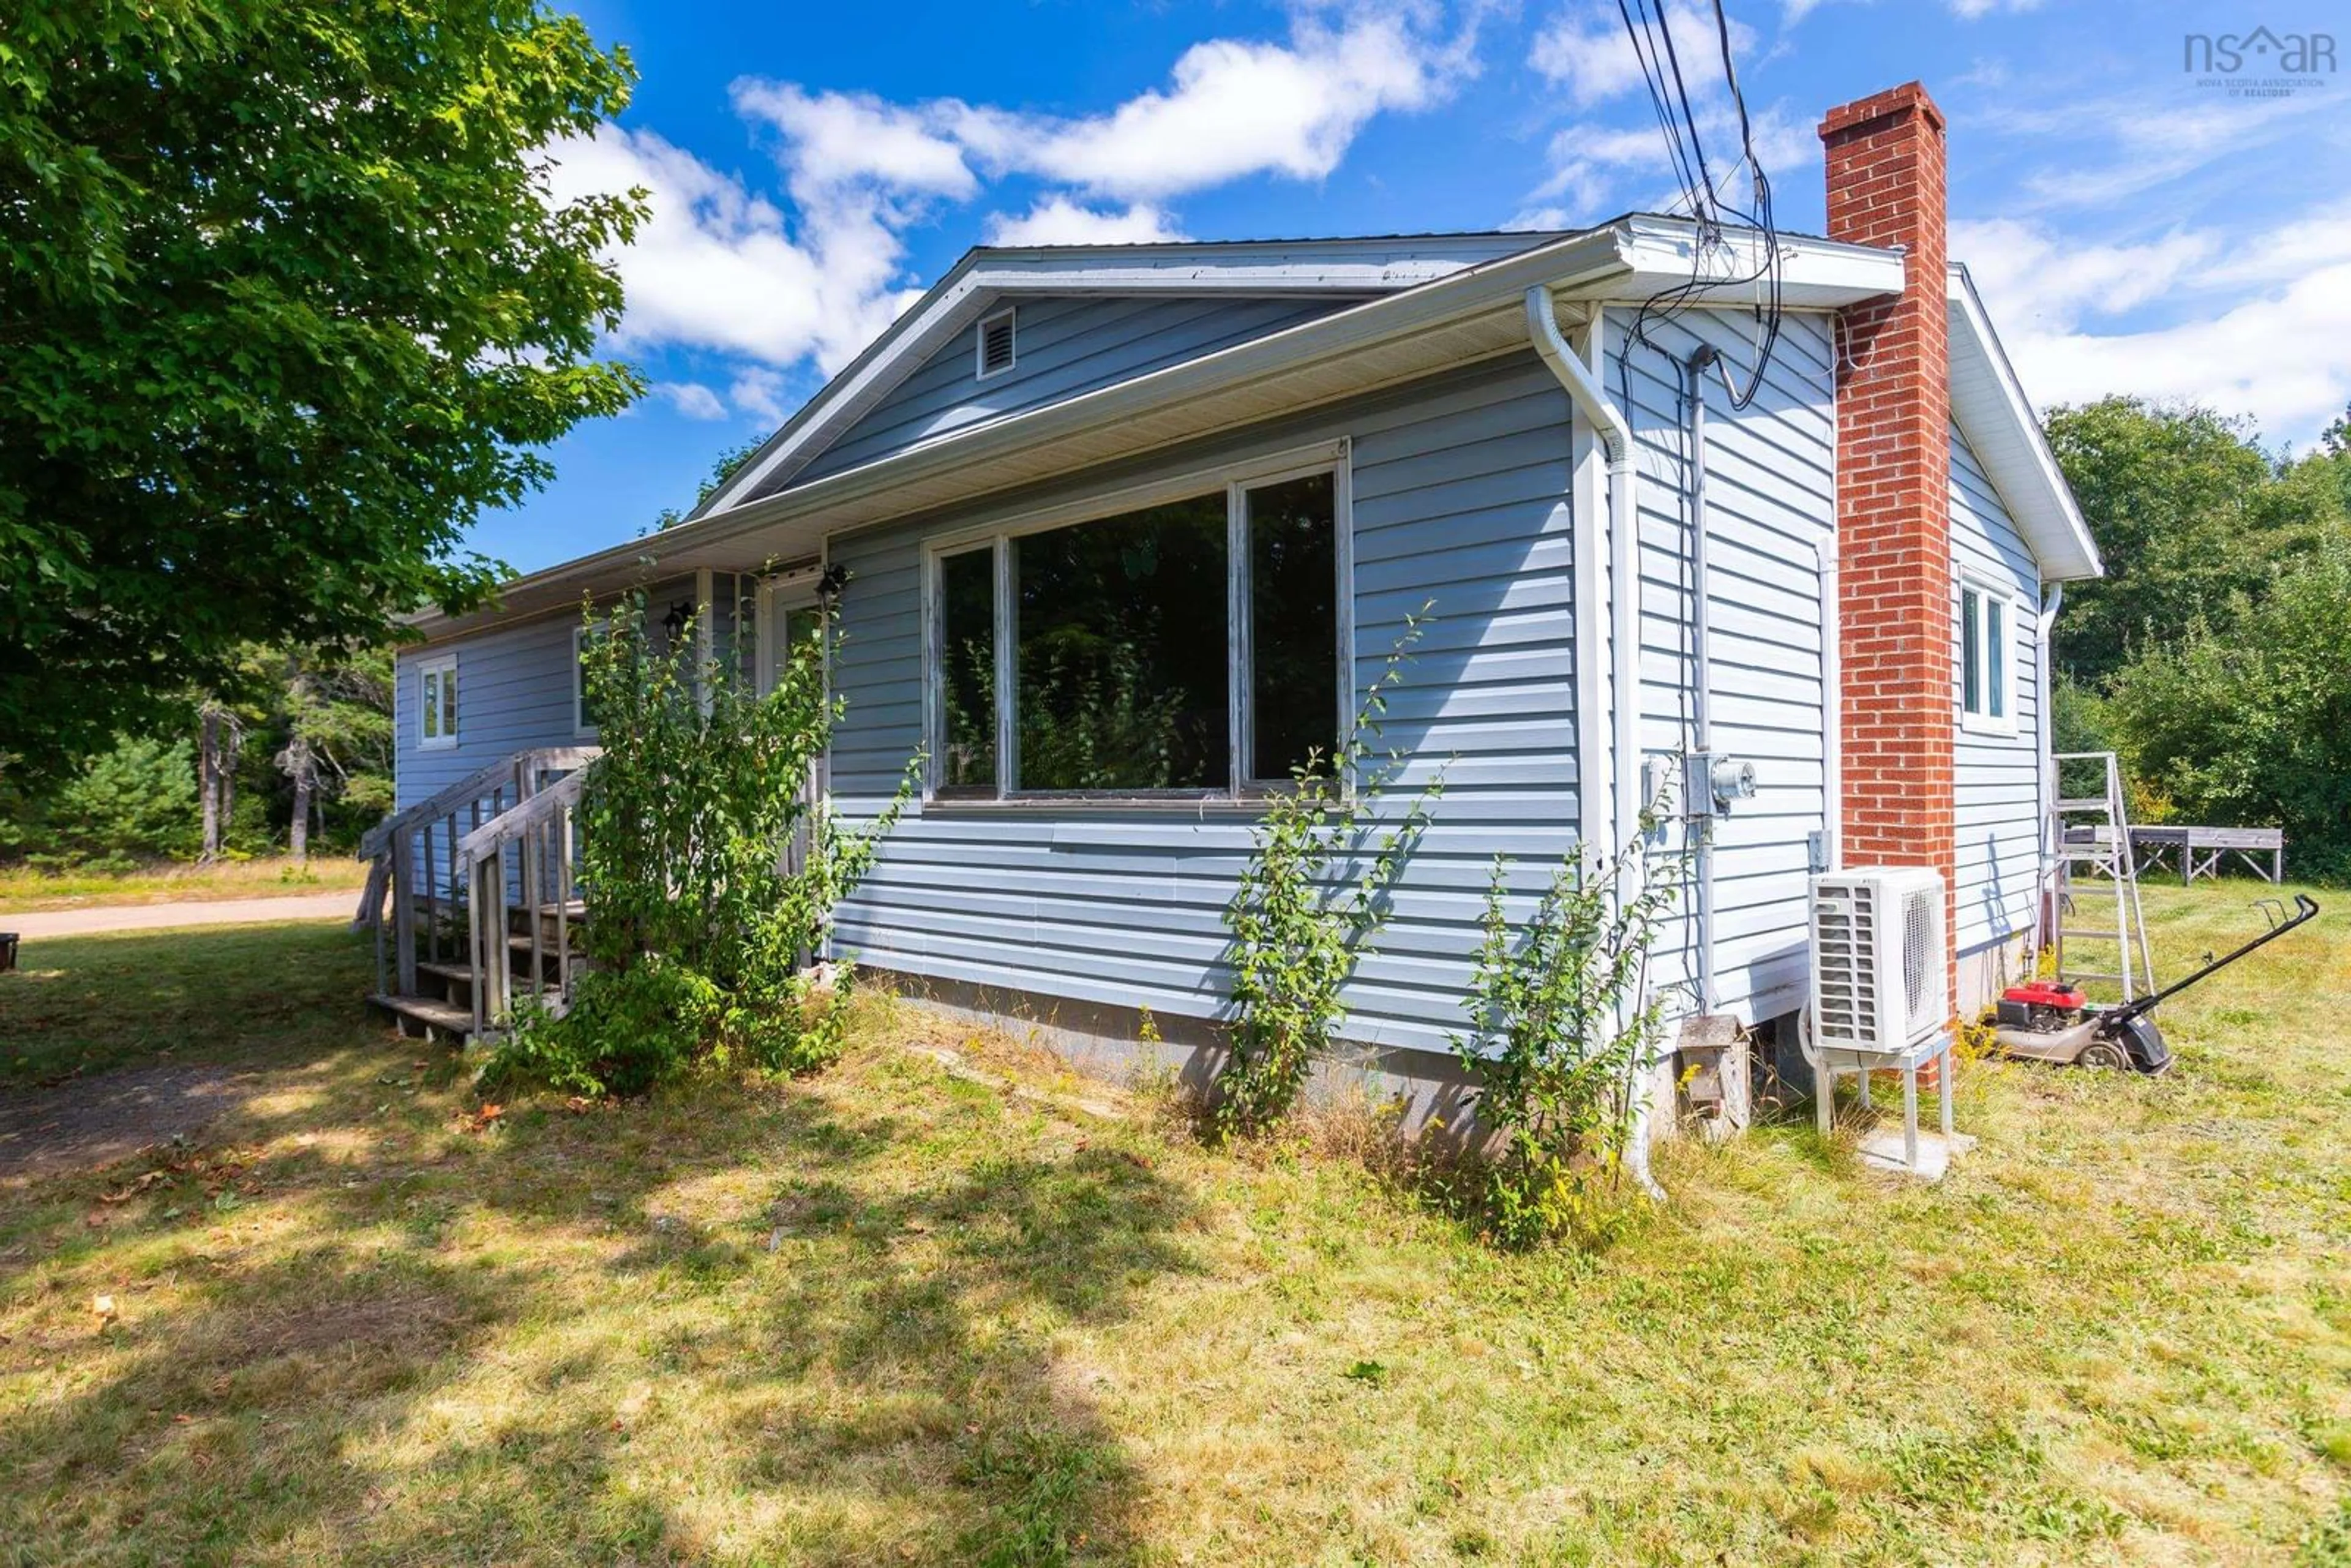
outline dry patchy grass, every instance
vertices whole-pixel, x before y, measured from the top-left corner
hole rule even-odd
[[[1676,1199],[1604,1255],[1497,1256],[1341,1150],[1346,1129],[1236,1157],[1206,1152],[1171,1119],[1002,1043],[877,1004],[839,1070],[798,1083],[707,1082],[626,1107],[520,1104],[483,1124],[447,1056],[359,1024],[342,999],[270,1033],[182,1047],[270,1085],[190,1146],[0,1191],[0,1562],[558,1563],[2281,1562],[2346,1549],[2339,1516],[2351,1459],[2351,1169],[2345,1161],[2351,975],[2332,913],[2237,976],[2165,1009],[2181,1067],[2165,1082],[1997,1064],[1970,1070],[1959,1114],[1985,1142],[1939,1188],[1870,1177],[1795,1121],[1719,1151],[1677,1146],[1660,1163]],[[138,1029],[140,983],[172,950],[145,936],[55,945],[56,963],[113,1030]],[[2173,967],[2243,920],[2238,900],[2203,889],[2149,901]],[[348,999],[367,967],[350,937],[286,927],[274,939]],[[214,989],[224,1008],[263,988],[248,948]],[[21,1041],[31,989],[0,977],[0,1031]],[[43,1035],[76,1030],[45,1003]]]
[[[340,856],[320,855],[301,865],[287,857],[264,857],[204,865],[169,863],[122,873],[87,871],[49,872],[21,865],[0,867],[0,915],[87,907],[216,901],[350,889],[355,896],[366,879],[367,863]]]

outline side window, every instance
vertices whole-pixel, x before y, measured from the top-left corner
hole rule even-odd
[[[1963,726],[1970,729],[2006,734],[2013,729],[2013,670],[2017,653],[2012,644],[2010,603],[2003,591],[1990,583],[1963,580],[1959,596],[1959,693]]]
[[[458,677],[455,655],[426,662],[419,666],[419,745],[427,748],[453,747],[458,740]]]
[[[994,794],[998,788],[996,669],[996,546],[989,545],[944,557],[939,569],[940,633],[939,660],[943,743],[938,762],[937,789],[942,795]]]
[[[594,639],[603,634],[610,622],[600,621],[591,626],[581,625],[572,628],[575,733],[582,737],[593,737],[598,733],[599,724],[590,695],[587,675],[587,656]]]

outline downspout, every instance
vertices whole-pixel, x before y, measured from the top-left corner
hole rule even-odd
[[[1614,822],[1607,841],[1612,850],[1632,840],[1640,808],[1637,804],[1638,699],[1636,651],[1638,632],[1637,524],[1638,479],[1633,430],[1623,413],[1607,400],[1593,369],[1571,350],[1560,331],[1548,288],[1538,285],[1526,290],[1524,303],[1531,342],[1573,403],[1596,427],[1607,460],[1611,577],[1611,685],[1614,695],[1613,760]],[[1645,1062],[1634,1083],[1632,1124],[1625,1155],[1625,1166],[1644,1192],[1656,1200],[1667,1196],[1650,1173],[1648,1146],[1653,1066]],[[1596,623],[1577,628],[1578,664],[1587,664],[1599,641]],[[1604,320],[1595,306],[1589,349],[1594,364],[1604,363]],[[1588,573],[1593,555],[1577,557],[1578,575]],[[1619,998],[1618,1006],[1627,1013],[1640,1005],[1638,999]],[[1579,545],[1586,538],[1578,516]]]
[[[2049,936],[2048,926],[2056,915],[2045,903],[2054,895],[2049,874],[2061,846],[2053,840],[2051,806],[2056,797],[2058,783],[2053,749],[2053,694],[2051,642],[2054,621],[2063,605],[2064,583],[2048,583],[2036,625],[2038,777],[2041,831],[2040,874],[2036,876],[2031,949],[2025,956],[2025,978],[2032,978],[2039,973],[2040,954]]]
[[[1819,869],[1831,873],[1842,870],[1842,815],[1844,793],[1842,754],[1843,693],[1842,688],[1840,573],[1837,536],[1833,528],[1816,545],[1821,643],[1820,671],[1823,693],[1823,834]]]

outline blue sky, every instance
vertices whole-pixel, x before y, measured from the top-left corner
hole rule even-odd
[[[552,450],[558,480],[522,507],[483,517],[474,545],[526,571],[631,537],[664,506],[685,504],[716,454],[770,430],[972,244],[1308,235],[1573,225],[1671,199],[1662,146],[1611,0],[1194,5],[1051,0],[1019,5],[748,5],[597,0],[577,6],[597,37],[632,50],[643,80],[619,127],[558,150],[557,193],[646,186],[655,217],[618,263],[631,303],[612,349],[644,370],[655,390],[629,414],[582,427]],[[1971,265],[2029,390],[2043,406],[2116,391],[2196,400],[2255,418],[2270,441],[2307,444],[2351,395],[2351,78],[2340,70],[2297,77],[2286,97],[2245,97],[2225,80],[2184,70],[2186,35],[2329,31],[2351,52],[2351,19],[2304,0],[2243,5],[1962,0],[1729,0],[1741,81],[1784,226],[1817,232],[1823,206],[1815,124],[1828,106],[1917,77],[1951,118],[1953,256]],[[1667,0],[1685,65],[1708,66],[1693,88],[1715,157],[1729,145],[1709,5]]]

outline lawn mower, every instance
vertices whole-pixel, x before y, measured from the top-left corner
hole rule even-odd
[[[2168,1071],[2172,1058],[2152,1014],[2158,1004],[2316,916],[2320,906],[2305,894],[2294,895],[2295,912],[2289,917],[2279,901],[2264,899],[2258,904],[2271,921],[2270,930],[2218,959],[2207,953],[2205,966],[2169,986],[2129,1002],[2108,1008],[2093,1008],[2081,989],[2059,981],[2036,981],[2006,988],[1998,1004],[1994,1039],[2000,1050],[2008,1055],[2065,1064],[2114,1068],[2129,1067],[2151,1076]]]

